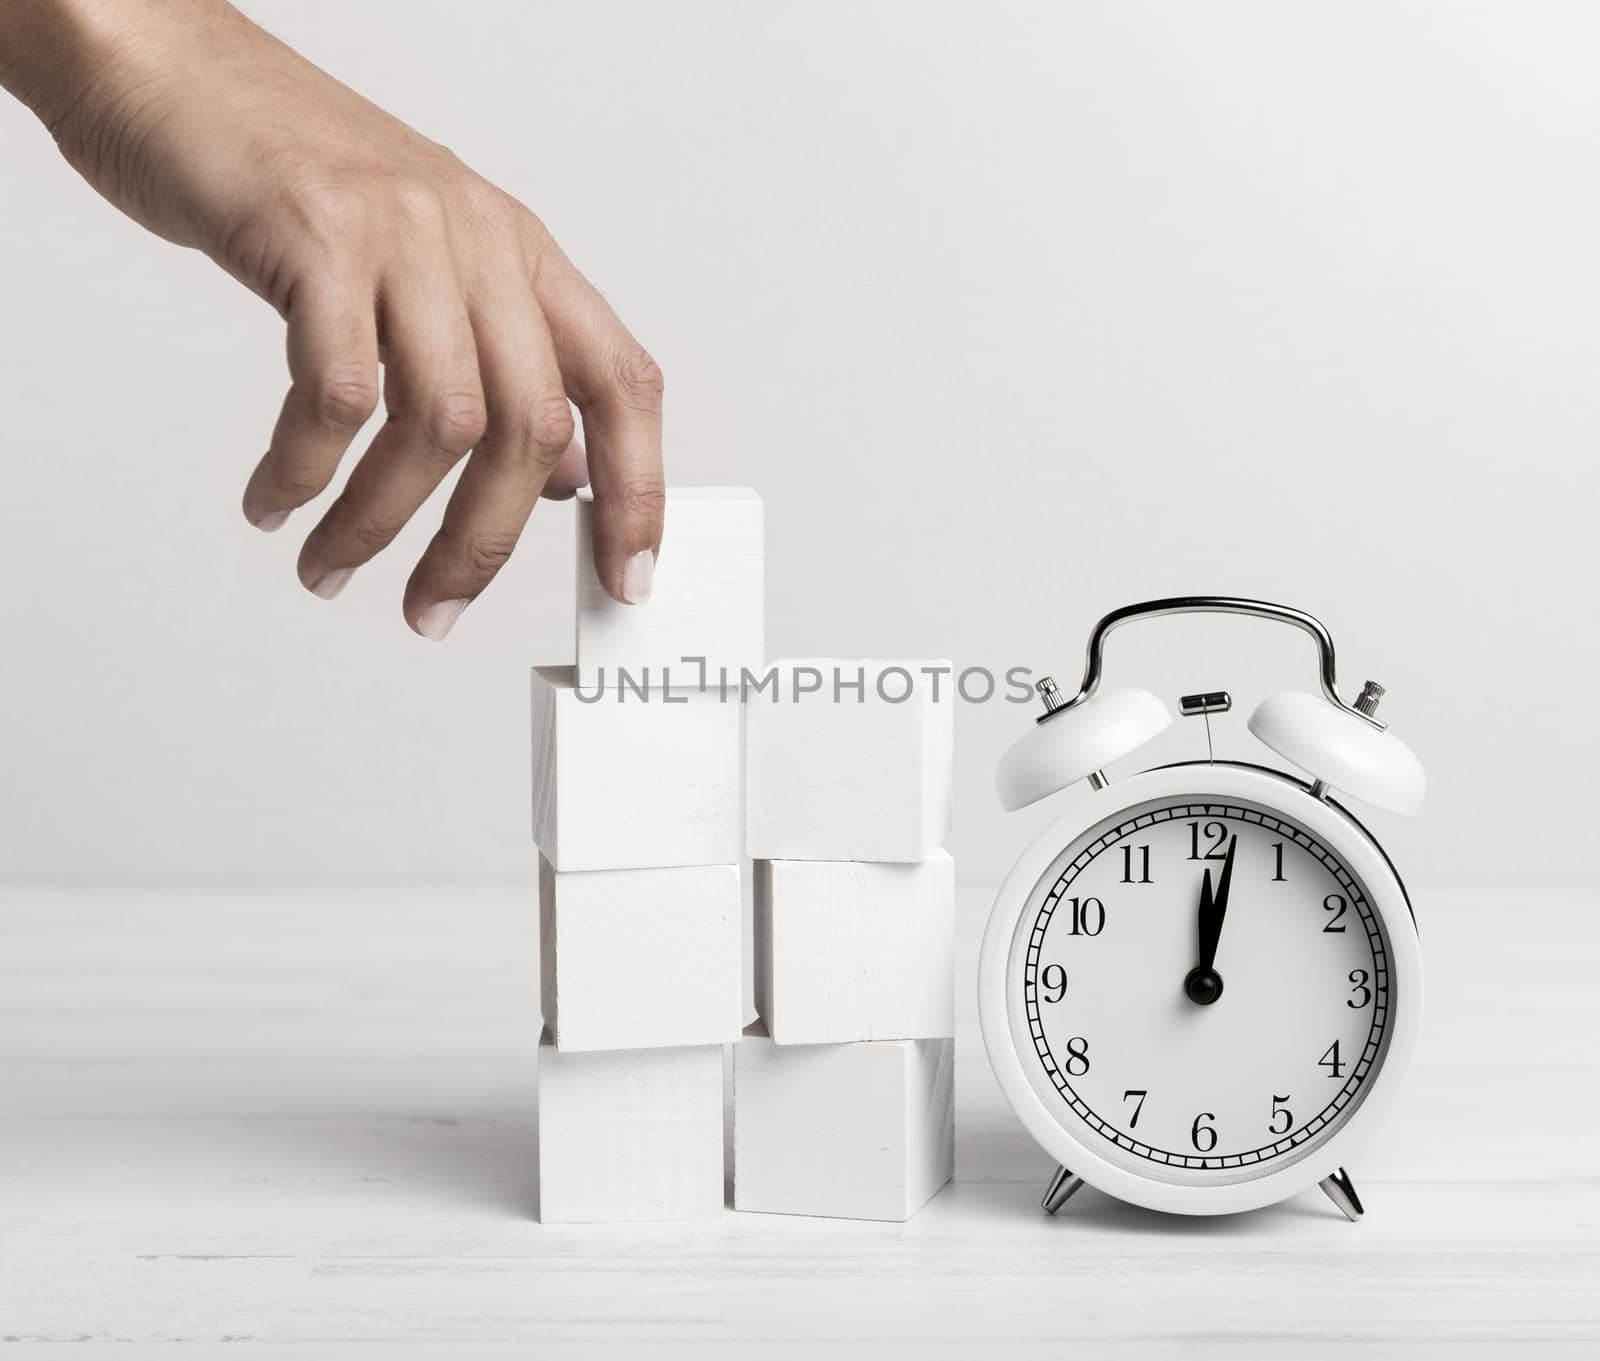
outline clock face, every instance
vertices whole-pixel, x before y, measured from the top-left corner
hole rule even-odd
[[[1359,1106],[1384,1062],[1395,1004],[1395,974],[1386,927],[1336,845],[1269,807],[1231,797],[1193,793],[1125,807],[1071,841],[1036,882],[1017,921],[1006,968],[1006,1005],[1012,1038],[1028,1081],[1051,1116],[1105,1160],[1150,1179],[1189,1185],[1218,1185],[1260,1178],[1309,1154],[1332,1138]]]

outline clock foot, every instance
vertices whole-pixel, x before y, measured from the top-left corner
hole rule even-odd
[[[1057,1169],[1041,1202],[1042,1208],[1053,1216],[1084,1184],[1082,1179],[1072,1174],[1065,1166]]]
[[[1335,1204],[1350,1222],[1356,1222],[1363,1216],[1364,1210],[1352,1180],[1345,1169],[1341,1167],[1319,1184],[1321,1188]]]

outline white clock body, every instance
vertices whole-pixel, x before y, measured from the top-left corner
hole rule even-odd
[[[1033,1137],[1075,1176],[1120,1199],[1166,1212],[1217,1214],[1249,1210],[1285,1199],[1333,1174],[1378,1121],[1398,1090],[1415,1048],[1422,1007],[1422,971],[1414,922],[1404,887],[1381,848],[1352,816],[1289,776],[1249,765],[1206,761],[1151,770],[1103,786],[1063,812],[1026,849],[999,892],[983,942],[979,973],[980,1020],[989,1057],[1004,1093]],[[1214,964],[1223,992],[1208,1006],[1191,1001],[1183,986],[1197,954],[1197,912],[1208,873],[1216,888],[1226,845],[1234,849],[1227,909]]]

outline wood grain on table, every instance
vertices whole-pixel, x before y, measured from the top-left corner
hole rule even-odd
[[[905,1226],[735,1214],[707,1225],[544,1227],[533,1221],[533,1065],[539,1030],[536,906],[532,884],[506,887],[0,889],[0,1339],[62,1355],[116,1341],[150,1354],[194,1343],[346,1344],[392,1357],[448,1352],[464,1344],[556,1355],[806,1356],[828,1341],[883,1355],[971,1355],[983,1351],[1104,1356],[1362,1355],[1367,1356],[1600,1356],[1600,991],[1600,890],[1589,888],[1436,889],[1416,895],[1430,991],[1422,1047],[1408,1090],[1355,1166],[1368,1217],[1352,1227],[1315,1191],[1275,1209],[1209,1221],[1162,1218],[1085,1191],[1054,1221],[1036,1209],[1050,1165],[1003,1105],[976,1035],[971,982],[988,890],[965,886],[960,897],[957,1181]]]

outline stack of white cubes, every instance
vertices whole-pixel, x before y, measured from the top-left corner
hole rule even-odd
[[[539,1215],[547,1223],[720,1217],[724,1204],[723,1046],[739,1040],[743,1020],[741,862],[741,672],[761,670],[763,651],[763,524],[760,498],[744,489],[682,488],[668,492],[669,539],[657,565],[649,604],[618,605],[602,591],[592,564],[592,501],[579,503],[576,667],[539,669],[533,674],[534,834],[540,853],[541,990],[545,1026],[539,1061]]]
[[[949,826],[953,746],[953,676],[947,663],[824,660],[777,663],[772,688],[746,694],[746,849],[755,864],[755,996],[760,1021],[747,1030],[734,1055],[734,1204],[739,1210],[901,1221],[910,1218],[953,1174],[953,860],[942,847]]]

